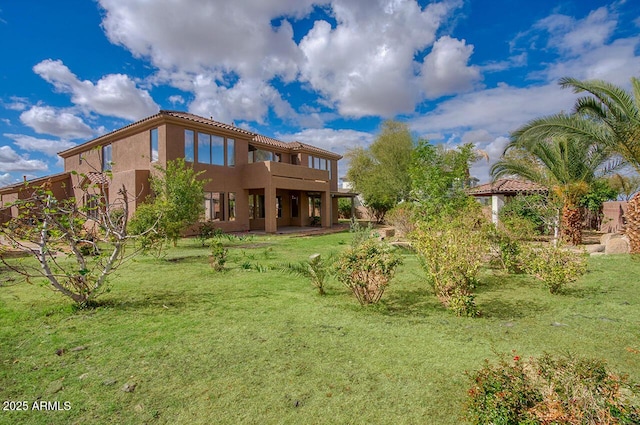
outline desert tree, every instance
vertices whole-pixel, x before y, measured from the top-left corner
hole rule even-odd
[[[385,121],[380,133],[372,144],[367,148],[356,148],[347,152],[346,157],[351,161],[346,177],[353,185],[354,190],[361,194],[367,207],[378,222],[382,221],[387,211],[393,208],[398,202],[408,199],[411,187],[411,180],[408,173],[414,144],[412,136],[406,124],[395,121]]]
[[[140,235],[130,235],[127,231],[130,203],[134,200],[124,186],[116,190],[108,188],[108,178],[103,174],[100,182],[86,184],[88,175],[72,173],[78,181],[76,187],[82,195],[79,199],[72,196],[59,199],[55,196],[50,181],[40,185],[25,184],[22,191],[27,195],[11,204],[19,213],[0,227],[0,234],[9,244],[11,248],[27,253],[32,258],[10,259],[0,254],[1,260],[7,267],[23,276],[30,282],[45,281],[50,288],[70,298],[78,305],[85,306],[106,290],[109,277],[122,263],[136,253],[128,248],[129,240]],[[65,191],[71,192],[72,188],[66,186]],[[150,227],[146,232],[154,231]]]

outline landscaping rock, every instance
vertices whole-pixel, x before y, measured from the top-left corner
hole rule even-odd
[[[620,254],[629,253],[630,249],[629,244],[626,238],[620,237],[613,237],[608,240],[605,247],[605,254]]]
[[[586,245],[585,247],[585,251],[590,254],[595,253],[604,252],[605,250],[605,245],[603,244],[595,244],[591,245]]]
[[[617,238],[620,238],[624,235],[617,233],[606,233],[608,234],[603,234],[600,239],[600,244],[605,245],[606,245],[609,240]]]

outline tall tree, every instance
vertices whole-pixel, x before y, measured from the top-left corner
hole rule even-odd
[[[640,79],[631,77],[632,93],[628,92],[622,88],[602,80],[592,80],[582,81],[571,78],[564,78],[559,81],[562,88],[570,88],[577,93],[586,93],[584,97],[577,98],[572,115],[559,114],[532,121],[520,130],[521,135],[531,138],[543,139],[560,135],[576,138],[586,139],[617,154],[624,161],[640,172]],[[640,253],[640,192],[629,201],[627,220],[627,234],[630,240],[632,252]]]
[[[495,178],[511,175],[516,175],[548,187],[551,193],[556,196],[562,206],[562,233],[564,238],[573,244],[581,244],[582,216],[580,200],[589,190],[589,185],[596,180],[598,170],[609,156],[608,151],[584,138],[561,136],[539,138],[536,134],[529,134],[528,129],[531,124],[527,124],[512,134],[512,138],[500,160],[492,166],[491,173]]]
[[[413,139],[407,125],[396,121],[385,121],[382,126],[381,132],[373,143],[367,148],[358,148],[350,150],[345,156],[351,161],[346,177],[353,184],[354,190],[362,194],[366,205],[373,213],[378,221],[382,221],[386,212],[395,206],[399,201],[408,199],[411,188],[411,182],[408,171],[411,161],[411,155],[414,145]]]
[[[412,198],[420,204],[423,215],[428,216],[435,216],[443,213],[452,213],[460,209],[469,199],[464,190],[470,186],[471,179],[470,172],[471,164],[483,157],[488,159],[485,153],[475,149],[474,145],[470,143],[451,149],[443,145],[433,145],[425,140],[421,140],[413,153],[412,162],[409,172],[412,183]]]

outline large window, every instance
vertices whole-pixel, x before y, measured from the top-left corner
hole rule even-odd
[[[152,162],[154,162],[158,161],[159,157],[159,147],[158,132],[158,128],[154,128],[150,130],[150,157]]]
[[[309,216],[312,217],[320,217],[321,215],[321,205],[322,207],[321,199],[320,195],[312,194],[310,194],[308,200],[309,198]]]
[[[185,144],[184,148],[185,154],[185,161],[190,162],[194,162],[195,153],[194,148],[194,132],[191,130],[185,130]]]
[[[224,221],[224,192],[205,192],[205,219],[212,221]]]
[[[308,164],[309,168],[312,168],[321,170],[325,170],[329,171],[329,177],[331,180],[331,161],[327,159],[313,156],[309,155],[311,156],[308,156]]]
[[[107,171],[112,169],[112,147],[111,145],[107,145],[102,147],[102,171]]]
[[[252,145],[249,145],[248,160],[249,163],[265,162],[266,161],[281,162],[281,154],[265,150],[260,149]]]
[[[203,164],[222,165],[235,166],[235,141],[232,139],[226,139],[222,137],[199,132],[197,135],[198,143],[198,162]]]
[[[235,143],[234,139],[227,139],[226,142],[226,153],[227,165],[230,166],[235,166]]]
[[[264,195],[257,195],[249,194],[249,213],[250,219],[261,219],[265,218],[265,212]]]
[[[232,192],[228,194],[228,211],[227,220],[230,221],[235,221],[236,213],[236,193]]]

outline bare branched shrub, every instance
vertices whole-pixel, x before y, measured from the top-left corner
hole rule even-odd
[[[117,191],[112,188],[110,201],[106,195],[106,183],[82,186],[83,200],[72,198],[56,199],[49,183],[38,186],[25,186],[24,191],[30,195],[13,203],[19,214],[0,227],[0,233],[13,248],[26,252],[38,261],[36,266],[30,261],[7,260],[1,256],[4,264],[30,281],[43,277],[52,289],[69,297],[79,305],[84,306],[104,291],[107,278],[126,260],[137,252],[126,253],[125,248],[129,240],[134,237],[128,234],[127,227],[129,214],[128,207],[131,200],[124,186]]]
[[[360,304],[375,304],[380,300],[389,282],[394,275],[396,267],[402,263],[401,257],[396,254],[388,243],[369,238],[354,246],[348,248],[341,255],[337,263],[336,269],[339,280],[353,292]]]

